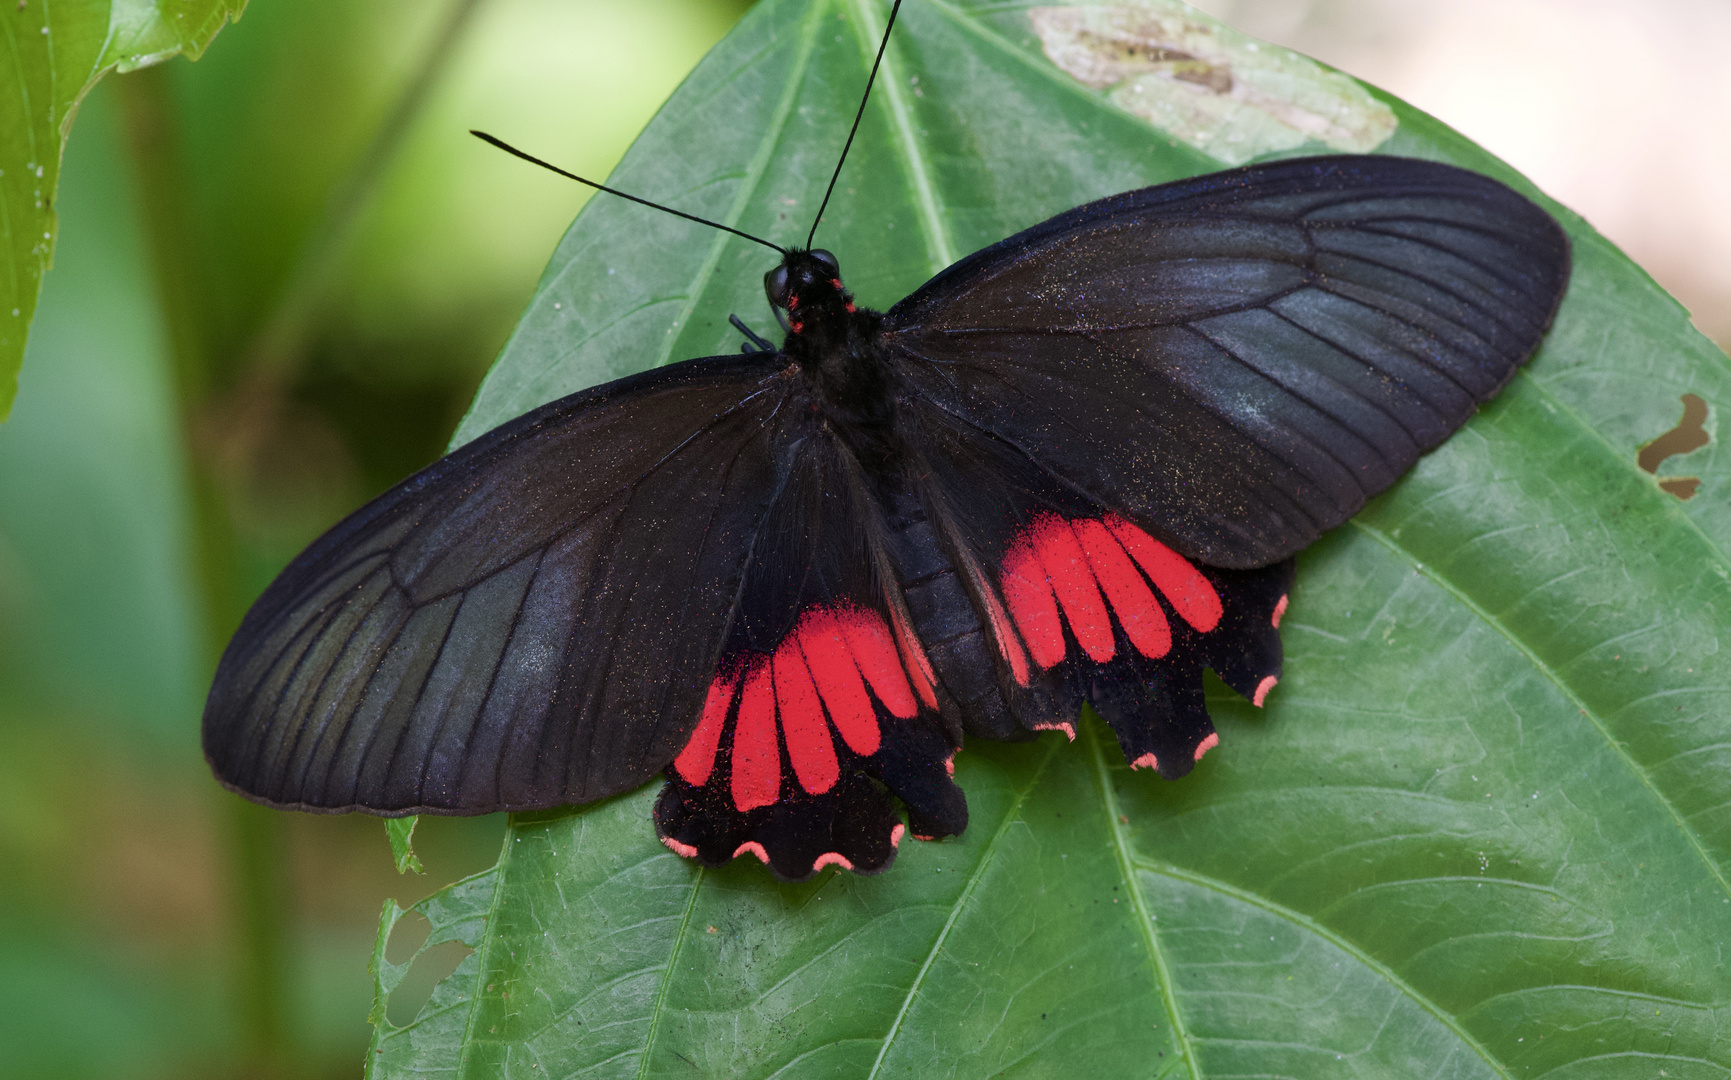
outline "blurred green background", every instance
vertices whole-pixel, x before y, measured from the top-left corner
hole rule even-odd
[[[342,514],[438,455],[585,192],[470,139],[478,126],[586,175],[603,177],[681,77],[736,21],[749,0],[255,0],[202,58],[105,79],[80,108],[60,189],[61,238],[33,329],[13,420],[0,428],[0,1077],[354,1076],[367,1041],[368,957],[384,897],[406,904],[494,861],[502,821],[423,819],[415,840],[428,874],[399,878],[376,820],[265,813],[215,789],[198,754],[196,722],[213,657],[247,603],[289,557]],[[1501,153],[1651,266],[1723,345],[1731,338],[1731,215],[1715,192],[1731,162],[1731,68],[1683,62],[1727,18],[1720,0],[1666,0],[1632,22],[1619,4],[1560,6],[1562,0],[1476,0],[1447,8],[1398,0],[1211,0],[1210,12],[1379,82]],[[1642,152],[1606,162],[1603,125],[1620,123]],[[1604,54],[1612,41],[1624,71],[1648,77],[1610,80],[1576,58]]]
[[[377,820],[261,812],[214,787],[200,757],[196,722],[214,653],[251,597],[288,558],[346,511],[438,456],[586,190],[512,160],[466,134],[482,127],[584,174],[604,177],[678,81],[744,12],[745,0],[364,0],[255,0],[203,58],[104,79],[81,107],[68,148],[59,202],[63,231],[32,333],[14,418],[0,429],[0,1077],[355,1076],[369,1034],[367,961],[384,897],[409,901],[494,861],[503,820],[424,820],[416,837],[427,876],[398,878]]]

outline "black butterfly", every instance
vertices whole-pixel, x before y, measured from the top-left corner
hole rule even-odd
[[[1281,671],[1278,630],[1298,551],[1344,520],[1469,418],[1539,345],[1570,272],[1568,239],[1549,215],[1501,184],[1445,164],[1378,156],[1328,156],[1258,165],[1114,196],[1070,211],[959,261],[884,313],[856,308],[828,251],[787,250],[765,286],[788,331],[781,347],[676,363],[554,401],[466,445],[350,516],[300,555],[257,601],[223,656],[204,716],[205,753],[223,784],[267,805],[309,810],[473,814],[591,802],[666,775],[654,822],[667,847],[712,866],[750,851],[787,879],[835,864],[866,873],[887,868],[906,829],[923,839],[960,833],[968,808],[950,774],[964,735],[1010,741],[1073,726],[1085,700],[1112,726],[1131,765],[1179,778],[1218,741],[1203,703],[1203,667],[1260,705]]]

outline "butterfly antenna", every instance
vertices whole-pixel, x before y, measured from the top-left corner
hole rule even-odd
[[[889,38],[902,0],[894,1],[868,80],[867,85],[845,144],[817,214],[809,231],[805,247],[810,248],[818,224],[821,220],[839,177],[840,173],[863,117],[864,110],[886,49]]]
[[[709,226],[727,232],[770,248],[785,256],[787,249],[733,227],[688,213],[623,192],[574,174],[527,153],[487,133],[471,129],[470,134],[512,155],[560,175],[600,191],[691,221]]]

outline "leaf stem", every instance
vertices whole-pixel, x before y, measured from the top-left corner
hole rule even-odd
[[[182,439],[182,458],[189,520],[185,529],[191,548],[199,603],[204,675],[212,675],[227,639],[243,615],[247,599],[238,568],[237,544],[227,507],[197,431],[211,393],[211,362],[203,333],[208,325],[200,299],[208,293],[199,264],[174,100],[167,68],[154,65],[114,79],[152,272],[169,339],[174,393]],[[220,797],[229,849],[235,928],[232,992],[244,1069],[250,1076],[277,1076],[288,1068],[290,1017],[284,996],[287,879],[283,867],[284,825],[279,815],[225,794]]]
[[[303,358],[307,341],[331,281],[349,247],[362,212],[369,206],[389,167],[438,82],[483,0],[455,0],[433,41],[374,134],[372,140],[328,198],[322,219],[305,241],[272,310],[243,356],[242,378],[257,378],[284,385]]]

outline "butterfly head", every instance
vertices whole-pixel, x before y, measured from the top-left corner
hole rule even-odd
[[[839,264],[834,254],[822,249],[789,251],[779,266],[764,275],[766,294],[779,319],[790,333],[799,334],[812,322],[843,313],[851,314],[856,310],[851,297],[842,284],[839,273]]]

